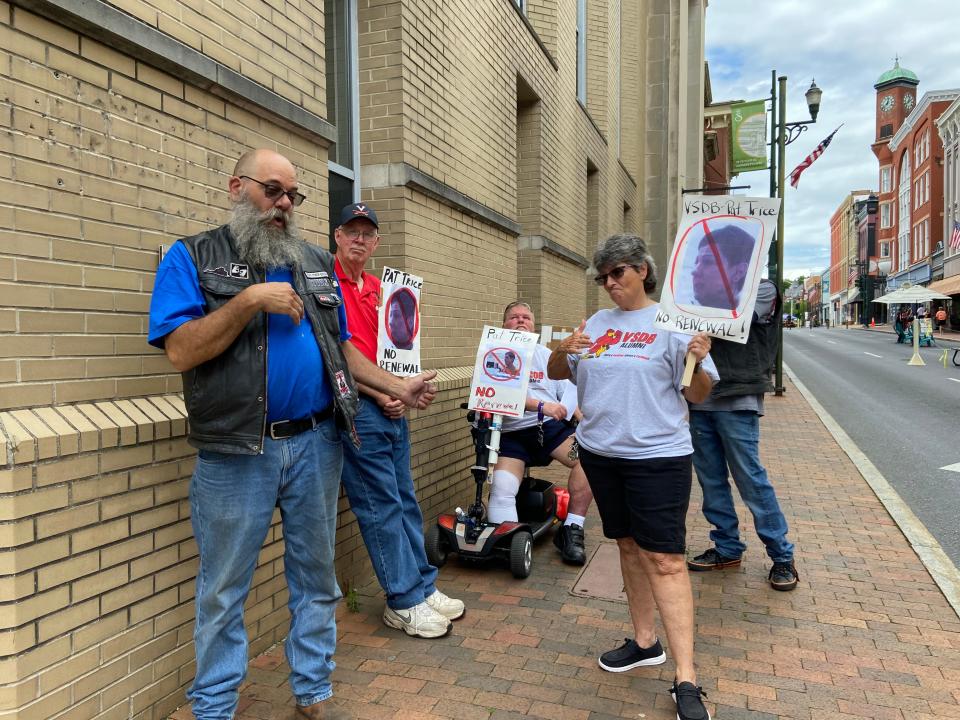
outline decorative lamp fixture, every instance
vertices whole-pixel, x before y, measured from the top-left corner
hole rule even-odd
[[[821,101],[822,91],[816,84],[814,79],[809,89],[806,91],[805,96],[812,121],[816,121]]]

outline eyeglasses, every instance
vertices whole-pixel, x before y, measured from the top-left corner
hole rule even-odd
[[[632,268],[638,271],[638,266],[631,264],[624,264],[615,267],[606,273],[598,274],[594,279],[597,285],[601,287],[605,285],[608,277],[618,282],[624,274],[627,268]]]
[[[300,206],[306,198],[304,194],[294,191],[284,191],[282,187],[273,183],[265,183],[248,176],[238,176],[242,179],[250,180],[262,186],[265,198],[275,203],[279,200],[281,196],[286,196],[294,207]]]
[[[361,237],[366,242],[371,242],[378,238],[378,231],[374,230],[368,231],[361,231],[354,229],[349,229],[341,228],[341,232],[349,239],[354,240]]]

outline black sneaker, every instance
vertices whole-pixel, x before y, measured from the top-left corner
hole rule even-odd
[[[721,555],[715,548],[710,548],[703,553],[687,561],[688,568],[692,571],[702,571],[717,570],[741,566],[741,558],[732,558]]]
[[[790,562],[775,562],[769,573],[768,579],[772,588],[779,591],[788,591],[792,590],[797,586],[799,577],[794,564],[791,560]]]
[[[599,666],[606,671],[618,673],[627,671],[637,667],[658,665],[666,662],[666,655],[658,638],[650,648],[641,648],[635,640],[630,638],[625,638],[625,643],[619,647],[604,653],[599,657]]]
[[[582,527],[575,524],[562,526],[555,534],[553,540],[555,545],[560,552],[564,562],[575,565],[584,565],[586,559],[584,541],[584,532]]]
[[[675,680],[670,692],[677,706],[677,720],[711,720],[710,714],[704,705],[701,698],[708,696],[701,688],[688,681],[677,683]]]

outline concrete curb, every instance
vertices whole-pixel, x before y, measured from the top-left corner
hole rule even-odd
[[[849,457],[901,530],[940,589],[960,619],[960,573],[935,539],[880,472],[791,370],[784,364],[784,369],[790,379],[821,420],[842,449]]]

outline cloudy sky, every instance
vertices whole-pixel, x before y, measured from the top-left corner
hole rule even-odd
[[[706,48],[715,102],[769,98],[772,70],[788,77],[786,121],[810,120],[804,95],[813,78],[824,94],[817,122],[787,148],[786,175],[828,134],[843,123],[828,149],[803,175],[796,190],[785,181],[785,278],[822,271],[829,266],[829,219],[849,191],[876,188],[879,168],[870,147],[875,131],[873,85],[881,74],[894,66],[894,58],[918,75],[917,101],[926,91],[960,88],[960,41],[957,34],[960,23],[960,3],[956,0],[779,0],[762,4],[752,0],[711,0],[707,11]],[[751,184],[751,190],[737,192],[761,196],[769,193],[769,171],[742,173],[732,184]]]

